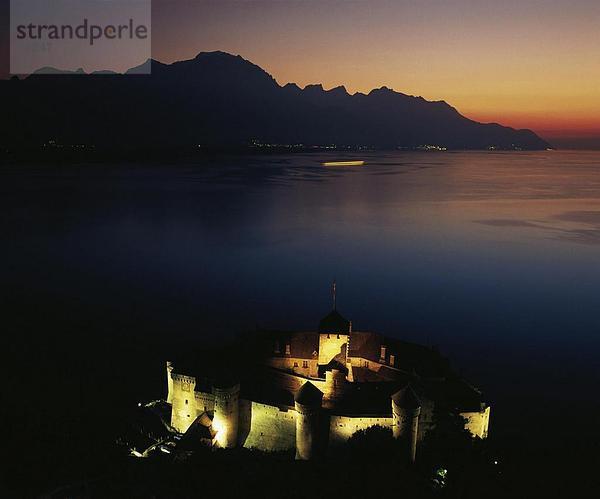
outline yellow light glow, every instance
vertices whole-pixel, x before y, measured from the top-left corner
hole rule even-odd
[[[322,165],[326,167],[343,166],[363,166],[365,163],[365,161],[359,160],[355,161],[339,161],[327,162],[323,162]]]

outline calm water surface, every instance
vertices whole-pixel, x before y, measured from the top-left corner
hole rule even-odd
[[[596,404],[592,391],[599,379],[600,313],[600,154],[591,152],[471,153],[366,153],[364,168],[323,168],[320,162],[350,156],[326,154],[238,157],[184,164],[112,165],[54,168],[46,166],[6,167],[0,172],[0,226],[4,239],[1,249],[3,291],[13,299],[48,302],[65,313],[94,307],[105,317],[133,317],[161,328],[175,340],[184,342],[188,335],[213,337],[259,326],[311,330],[330,307],[330,283],[337,279],[338,307],[356,327],[438,346],[491,393],[501,413],[508,403]]]

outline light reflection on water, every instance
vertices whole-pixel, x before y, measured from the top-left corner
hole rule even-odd
[[[503,382],[519,383],[515,369],[540,367],[539,378],[548,374],[556,357],[597,376],[600,318],[600,154],[591,152],[473,153],[378,153],[235,157],[192,164],[131,166],[127,165],[65,167],[55,171],[45,166],[13,167],[2,169],[0,227],[8,236],[0,251],[6,265],[3,278],[5,292],[32,300],[51,300],[66,306],[97,306],[116,316],[136,311],[152,324],[163,324],[174,337],[190,334],[216,335],[260,325],[277,328],[313,328],[328,309],[330,280],[337,278],[339,307],[359,329],[371,329],[415,341],[438,344],[493,387],[501,383],[491,370],[503,370]],[[359,168],[323,168],[321,161],[360,159],[367,163]]]

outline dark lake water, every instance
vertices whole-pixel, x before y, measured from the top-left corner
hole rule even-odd
[[[436,345],[489,394],[495,417],[507,433],[524,424],[531,431],[558,431],[555,418],[547,419],[548,407],[577,411],[582,425],[590,424],[598,414],[600,327],[600,152],[546,152],[532,153],[419,153],[307,154],[218,158],[191,163],[134,165],[30,166],[4,167],[0,173],[0,214],[2,274],[5,313],[10,317],[15,305],[47,303],[60,317],[88,310],[107,323],[126,318],[134,325],[162,332],[173,343],[184,345],[188,338],[213,338],[260,326],[275,328],[313,329],[331,307],[331,281],[337,280],[338,309],[352,321],[355,329],[376,331],[407,340]],[[358,157],[367,163],[361,168],[324,168],[320,162]],[[94,337],[82,330],[82,349],[93,348]]]

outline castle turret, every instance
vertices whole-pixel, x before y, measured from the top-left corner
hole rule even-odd
[[[214,414],[212,427],[216,432],[216,446],[223,448],[231,448],[237,446],[239,413],[239,396],[240,386],[237,384],[226,384],[212,387],[215,397]]]
[[[409,458],[411,462],[415,462],[418,428],[418,424],[421,408],[421,403],[410,385],[408,385],[392,395],[393,433],[394,438],[405,438],[407,442]]]
[[[332,402],[342,398],[346,384],[346,369],[341,365],[339,369],[334,368],[325,372],[326,383],[325,384],[325,391],[324,395],[326,400]]]
[[[173,367],[172,362],[168,361],[166,362],[167,380],[167,403],[172,404],[173,398],[173,381],[172,377]]]
[[[308,460],[313,458],[317,454],[319,434],[319,425],[322,403],[323,393],[310,382],[306,382],[297,392],[295,398],[295,408],[297,413],[296,422],[296,460]]]

